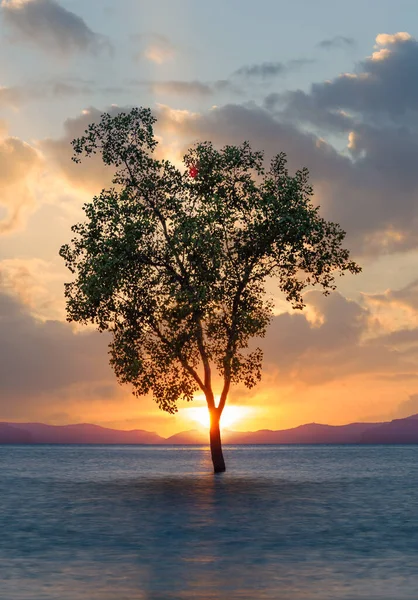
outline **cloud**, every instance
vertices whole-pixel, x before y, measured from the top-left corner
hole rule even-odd
[[[56,320],[42,320],[32,315],[28,307],[11,295],[0,291],[0,419],[33,418],[49,419],[55,413],[66,413],[65,421],[72,420],[68,415],[82,415],[81,419],[102,420],[105,412],[93,408],[104,402],[116,417],[116,404],[122,401],[129,406],[131,416],[140,410],[128,391],[119,387],[109,365],[107,351],[108,336],[91,330],[76,333],[69,324]],[[253,392],[261,397],[269,389],[267,405],[273,401],[271,395],[274,390],[293,389],[295,402],[316,393],[315,389],[336,391],[340,385],[355,385],[358,379],[382,386],[382,377],[392,376],[394,385],[408,373],[411,386],[417,380],[418,330],[398,332],[394,335],[380,335],[370,339],[370,314],[367,309],[337,293],[326,298],[318,292],[309,292],[306,299],[310,313],[284,313],[274,318],[265,339],[260,341],[265,353],[263,383]],[[150,398],[144,400],[146,407],[154,407]],[[234,398],[241,393],[235,389]]]
[[[83,110],[81,114],[76,117],[67,119],[64,123],[64,135],[60,138],[51,138],[43,140],[38,144],[45,155],[51,162],[52,166],[58,169],[74,187],[83,189],[93,193],[98,193],[102,188],[110,185],[114,174],[112,170],[104,165],[100,156],[94,156],[87,160],[82,161],[81,164],[75,164],[71,159],[73,155],[73,149],[71,145],[72,140],[83,135],[89,124],[99,121],[103,112],[97,108],[92,107]],[[110,107],[108,111],[112,114],[117,114],[122,109],[118,107]]]
[[[393,414],[393,418],[404,418],[418,413],[418,394],[410,395],[408,399],[400,403],[396,409]]]
[[[81,17],[66,9],[54,0],[2,0],[1,7],[4,21],[15,34],[18,40],[31,43],[48,52],[52,50],[63,55],[68,55],[74,52],[91,52],[95,54],[105,49],[109,51],[111,47],[106,38],[92,31]]]
[[[140,400],[132,395],[128,388],[119,385],[109,363],[108,348],[109,336],[90,329],[76,333],[70,324],[57,320],[42,320],[31,313],[29,306],[23,304],[15,295],[0,289],[0,420],[38,421],[60,423],[109,421],[110,417],[117,421],[137,417],[136,426],[147,429],[148,425],[147,414],[157,415],[157,423],[161,420],[158,409],[150,397],[145,397]]]
[[[114,380],[109,366],[106,345],[108,338],[96,332],[75,333],[69,324],[54,320],[42,321],[33,316],[27,308],[10,295],[0,291],[0,396],[2,408],[15,397],[35,396],[45,392],[57,391],[75,383],[98,382]]]
[[[330,167],[327,180],[321,175],[315,186],[321,196],[328,190],[327,196],[335,194],[333,218],[343,221],[343,226],[351,232],[357,230],[363,239],[363,251],[389,252],[417,247],[418,211],[416,199],[418,191],[418,175],[416,167],[418,159],[418,87],[416,75],[418,68],[418,42],[406,32],[394,34],[379,34],[376,39],[375,53],[359,63],[353,72],[345,73],[326,82],[314,83],[308,92],[297,90],[281,94],[268,94],[263,105],[279,122],[293,124],[295,129],[315,131],[318,136],[333,134],[333,144],[338,138],[340,147],[346,146],[345,156],[351,156],[351,162],[340,163],[344,168],[335,173]],[[316,180],[318,175],[314,167],[311,171]],[[330,165],[334,161],[330,153]]]
[[[94,421],[110,414],[126,416],[125,409],[129,407],[131,415],[136,414],[135,401],[129,391],[119,386],[109,364],[107,349],[108,337],[92,330],[76,333],[68,323],[56,320],[43,321],[32,315],[27,307],[14,297],[0,290],[0,420],[24,420],[70,422],[82,420]]]
[[[233,73],[230,78],[204,82],[197,80],[188,81],[186,80],[165,80],[161,81],[151,80],[133,79],[129,80],[128,84],[145,88],[154,95],[167,95],[193,97],[208,97],[220,94],[230,94],[236,96],[244,96],[245,92],[242,86],[244,79],[260,79],[265,80],[288,72],[288,71],[302,66],[313,61],[306,59],[296,59],[287,62],[286,64],[277,62],[264,63],[242,67]],[[236,84],[241,78],[240,85]],[[141,40],[143,36],[139,36]]]
[[[65,320],[64,298],[63,293],[64,283],[67,279],[67,273],[62,264],[60,270],[53,263],[37,258],[26,259],[18,258],[10,258],[0,261],[0,289],[19,299],[19,302],[29,310],[34,317],[44,320],[53,318]]]
[[[391,51],[387,46],[395,45],[402,42],[409,41],[413,39],[409,33],[405,32],[399,32],[394,34],[378,34],[376,38],[376,42],[375,49],[377,50],[372,56],[372,60],[380,60],[385,59],[389,56]]]
[[[77,164],[72,161],[73,151],[71,141],[83,135],[90,124],[99,122],[104,112],[115,115],[122,111],[128,112],[133,108],[129,106],[120,107],[113,105],[104,111],[91,106],[75,117],[69,118],[64,122],[64,135],[59,138],[49,138],[42,140],[38,143],[40,149],[49,163],[51,170],[59,174],[63,175],[72,188],[89,195],[99,193],[103,188],[111,187],[114,174],[114,168],[104,165],[100,154],[93,155]],[[156,158],[167,158],[168,145],[158,144],[155,154]],[[162,128],[156,127],[156,135],[158,136]],[[158,110],[154,112],[158,115]]]
[[[316,61],[309,59],[294,59],[285,63],[277,61],[273,62],[266,62],[250,65],[245,65],[241,67],[233,73],[233,77],[242,77],[248,79],[269,79],[284,75],[290,71],[304,66]]]
[[[25,95],[23,88],[16,86],[9,86],[11,87],[4,86],[0,86],[0,106],[3,107],[17,109],[22,103],[24,101]]]
[[[269,407],[278,393],[283,395],[283,408],[288,394],[292,396],[291,405],[309,398],[326,397],[335,394],[347,401],[346,392],[357,388],[360,381],[376,390],[383,385],[394,394],[400,381],[414,386],[418,378],[418,329],[370,337],[370,310],[336,293],[326,298],[315,290],[306,295],[308,311],[285,313],[274,317],[265,338],[260,341],[265,353],[263,382],[251,395],[243,396],[239,388],[234,389],[233,395],[240,404],[264,398],[263,402]],[[11,295],[0,290],[0,419],[26,419],[56,420],[63,422],[78,420],[97,421],[105,420],[104,415],[112,414],[115,421],[137,414],[140,419],[143,409],[155,410],[150,398],[144,399],[141,408],[128,391],[119,387],[109,365],[107,351],[108,336],[91,330],[76,333],[69,324],[56,320],[42,320],[30,313],[30,307]],[[311,407],[317,418],[327,403],[319,401]],[[405,406],[404,412],[412,409]]]
[[[395,123],[411,127],[411,117],[415,126],[418,103],[418,81],[416,75],[418,67],[418,42],[407,33],[398,33],[393,35],[379,34],[376,38],[375,52],[369,57],[359,63],[356,70],[351,73],[345,73],[327,82],[313,84],[309,92],[295,91],[276,97],[277,102],[281,102],[287,106],[287,113],[299,119],[316,123],[319,112],[323,114],[322,126],[326,117],[333,111],[349,111],[352,116],[351,121],[352,127],[358,121],[371,124]]]
[[[51,96],[57,98],[65,97],[65,98],[82,95],[90,95],[98,91],[103,92],[103,90],[99,90],[92,81],[75,80],[57,79],[59,78],[48,81],[44,84],[40,84],[39,88],[44,90],[45,96]]]
[[[128,84],[145,88],[151,93],[157,96],[162,95],[167,95],[193,97],[209,97],[218,94],[229,93],[235,95],[243,95],[242,91],[236,84],[229,80],[217,80],[213,82],[203,82],[196,80],[192,81],[176,80],[163,81],[143,80],[131,79]]]
[[[364,156],[360,156],[354,161],[347,155],[340,154],[333,146],[317,136],[303,131],[296,124],[280,120],[269,112],[255,105],[243,105],[229,104],[201,114],[184,114],[177,120],[176,113],[167,108],[159,110],[159,127],[177,133],[178,139],[184,140],[184,147],[197,139],[211,139],[217,146],[249,140],[257,149],[264,149],[268,159],[281,151],[287,152],[291,172],[305,165],[309,168],[317,202],[322,206],[322,214],[327,218],[340,222],[349,233],[347,244],[358,252],[367,253],[378,253],[417,247],[418,207],[415,200],[418,189],[417,171],[414,165],[418,159],[418,142],[415,137],[392,132],[390,136],[391,145],[387,144],[382,133],[362,132],[370,146]]]
[[[157,94],[181,95],[190,96],[209,96],[213,94],[213,88],[208,84],[197,81],[171,81],[153,82],[151,81],[144,84],[150,89],[152,93]]]
[[[418,312],[418,280],[415,280],[400,290],[388,290],[383,294],[370,294],[366,297],[373,302],[380,304],[392,304],[411,309],[416,312]]]
[[[337,379],[348,374],[363,372],[361,347],[364,335],[368,331],[369,311],[353,301],[348,300],[337,292],[326,298],[320,292],[314,291],[304,295],[308,310],[303,313],[284,313],[274,318],[265,338],[261,343],[264,350],[267,369],[274,367],[279,370],[279,376],[291,380],[301,381],[315,385]],[[315,315],[314,319],[308,319],[308,314]]]
[[[355,41],[353,38],[340,35],[338,35],[331,38],[325,39],[318,43],[317,46],[322,49],[326,50],[330,50],[334,49],[339,48],[353,47],[355,45]]]
[[[158,119],[155,132],[163,139],[158,151],[163,154],[166,140],[175,140],[179,154],[197,140],[211,140],[218,146],[249,140],[256,149],[264,149],[267,159],[282,151],[286,152],[291,172],[304,166],[309,168],[315,193],[315,201],[321,205],[321,212],[326,218],[339,222],[348,233],[347,245],[357,253],[372,255],[417,248],[418,208],[416,201],[418,190],[418,139],[413,127],[399,126],[388,120],[380,124],[368,122],[367,117],[373,111],[361,112],[356,119],[337,103],[333,109],[324,108],[316,98],[317,90],[334,86],[330,84],[314,84],[310,92],[295,92],[291,97],[293,104],[285,108],[295,110],[290,118],[287,110],[279,111],[258,106],[254,103],[223,105],[201,113],[174,110],[169,107],[160,105],[155,112]],[[96,190],[103,187],[105,170],[99,161],[84,161],[81,166],[71,164],[71,139],[83,133],[89,123],[100,116],[101,112],[93,108],[87,113],[65,123],[65,136],[59,140],[46,140],[41,147],[75,184]],[[346,151],[342,152],[322,137],[326,123],[333,134],[345,135],[340,141],[342,146],[346,143]],[[415,50],[413,40],[395,40],[392,46],[408,44],[407,54]],[[303,127],[308,119],[318,129],[318,134],[310,133]],[[205,87],[201,93],[209,92]]]
[[[177,48],[168,37],[157,33],[145,33],[131,36],[131,40],[136,44],[140,45],[141,49],[135,56],[136,59],[140,59],[144,58],[149,61],[159,65],[167,62],[173,59],[177,53]]]
[[[31,146],[18,138],[8,137],[0,140],[0,184],[1,188],[0,205],[6,210],[5,215],[0,220],[0,235],[8,233],[21,227],[30,211],[36,203],[33,185],[41,172],[42,160],[38,152]]]
[[[340,381],[348,381],[363,377],[369,384],[374,381],[377,386],[384,379],[390,377],[395,384],[400,380],[414,382],[418,377],[418,328],[409,328],[387,333],[381,328],[377,328],[372,314],[368,308],[345,298],[337,292],[326,298],[318,290],[306,293],[307,311],[302,312],[284,313],[275,317],[267,332],[266,338],[260,342],[265,354],[265,370],[277,373],[276,378],[280,385],[292,384],[304,384],[308,386],[318,386]],[[310,313],[315,315],[315,319],[307,318]]]
[[[242,76],[247,78],[254,77],[259,77],[264,78],[275,77],[284,74],[286,71],[286,67],[284,63],[280,62],[265,62],[263,63],[250,65],[246,65],[240,68],[233,73],[237,76]]]
[[[92,82],[84,82],[81,80],[67,80],[63,78],[58,78],[45,81],[29,82],[22,85],[6,87],[8,86],[0,87],[0,107],[18,109],[23,105],[41,99],[51,98],[56,99],[93,94],[95,92],[99,91]],[[103,94],[106,90],[100,90]]]
[[[379,321],[388,331],[392,331],[402,328],[411,329],[418,326],[418,280],[415,279],[403,288],[399,289],[387,289],[384,293],[372,294],[364,294],[363,297],[367,305],[371,307]]]
[[[418,211],[414,198],[415,182],[404,177],[400,186],[396,161],[388,155],[394,166],[389,168],[386,147],[379,138],[374,141],[374,148],[384,154],[379,160],[371,161],[369,157],[360,158],[355,162],[312,134],[301,131],[295,124],[280,121],[268,111],[255,105],[228,104],[202,113],[174,110],[161,104],[155,112],[158,119],[155,132],[163,139],[158,150],[160,154],[164,154],[165,138],[175,139],[180,154],[195,140],[212,140],[217,146],[249,140],[257,149],[264,149],[268,159],[281,151],[287,152],[291,172],[306,165],[310,170],[317,200],[322,206],[324,217],[339,221],[349,233],[348,246],[362,252],[376,252],[412,247],[417,244],[413,221],[418,218]],[[70,143],[72,139],[81,135],[90,123],[99,119],[102,111],[91,108],[77,117],[66,121],[65,134],[62,138],[45,140],[40,146],[51,162],[57,166],[75,186],[96,192],[110,183],[112,171],[102,165],[99,156],[75,166],[71,161],[72,151]],[[395,192],[398,199],[397,205],[392,202]],[[395,144],[391,149],[391,154],[397,149]],[[380,163],[386,160],[384,170]],[[113,107],[111,111],[122,110]]]

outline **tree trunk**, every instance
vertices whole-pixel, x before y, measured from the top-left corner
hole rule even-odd
[[[220,414],[216,408],[210,411],[210,444],[212,460],[215,473],[225,472],[226,469],[222,449],[220,430]]]

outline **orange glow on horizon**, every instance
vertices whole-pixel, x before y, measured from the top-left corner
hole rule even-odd
[[[248,418],[253,411],[253,408],[234,405],[226,406],[224,409],[221,419],[221,428],[226,429]],[[208,410],[206,406],[200,406],[198,407],[186,408],[181,411],[184,419],[190,420],[202,427],[206,429],[210,427],[210,419]]]

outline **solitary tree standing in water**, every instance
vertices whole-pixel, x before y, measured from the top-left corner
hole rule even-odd
[[[65,288],[68,320],[82,323],[93,322],[99,330],[113,333],[110,348],[111,362],[119,382],[131,384],[136,395],[151,393],[162,410],[175,414],[178,400],[191,401],[198,390],[204,393],[210,416],[210,447],[215,472],[225,471],[220,432],[220,421],[231,385],[242,382],[250,389],[261,379],[262,351],[258,348],[250,352],[248,347],[251,337],[263,337],[272,315],[272,305],[265,295],[265,281],[272,277],[293,307],[300,309],[304,306],[302,292],[308,285],[319,285],[326,295],[335,288],[334,274],[357,273],[361,270],[349,257],[349,251],[341,247],[345,234],[338,224],[325,221],[311,202],[312,190],[308,182],[307,168],[289,176],[283,152],[274,158],[268,171],[263,169],[263,154],[252,150],[248,142],[216,150],[210,142],[197,143],[184,157],[185,173],[181,172],[167,160],[156,160],[152,155],[157,144],[153,131],[154,117],[149,109],[137,108],[129,112],[102,116],[100,123],[90,125],[83,137],[73,141],[76,163],[84,156],[100,153],[104,164],[115,167],[114,188],[104,190],[84,207],[87,220],[72,227],[75,237],[59,251],[75,278]],[[215,370],[221,381],[219,398],[215,398],[213,376]]]

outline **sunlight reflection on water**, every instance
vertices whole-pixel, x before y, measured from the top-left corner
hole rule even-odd
[[[221,476],[212,476],[207,449],[197,448],[154,447],[10,446],[0,448],[0,516],[2,525],[0,543],[0,597],[4,600],[164,600],[203,599],[361,600],[416,600],[418,587],[417,562],[418,534],[418,447],[227,447],[228,472]]]

